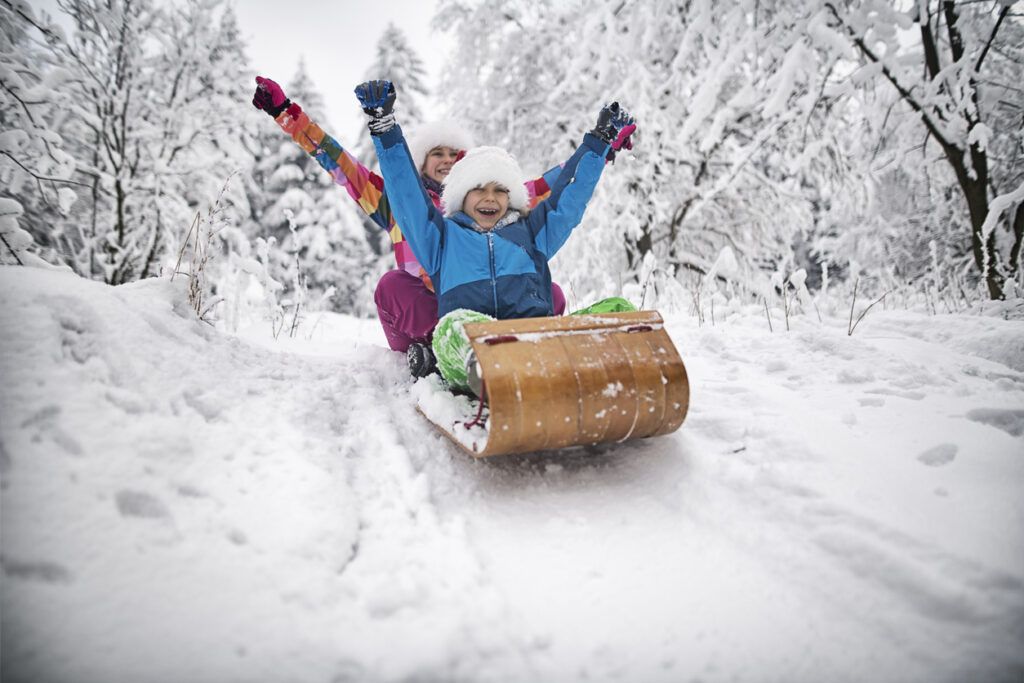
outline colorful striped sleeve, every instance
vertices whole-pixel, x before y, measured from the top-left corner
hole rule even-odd
[[[551,187],[563,169],[564,162],[546,171],[541,177],[524,182],[527,190],[529,206],[531,209],[549,197],[551,193]]]
[[[278,124],[306,153],[315,158],[319,165],[331,176],[335,183],[343,187],[364,212],[380,227],[391,234],[395,228],[393,214],[384,187],[383,179],[371,171],[347,151],[332,137],[324,132],[301,108],[297,103],[293,103],[275,119]]]

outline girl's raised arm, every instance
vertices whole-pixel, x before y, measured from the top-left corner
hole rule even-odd
[[[345,188],[349,195],[376,224],[386,231],[394,229],[395,222],[387,195],[385,191],[383,178],[370,170],[346,150],[303,111],[298,103],[290,101],[276,82],[270,79],[256,76],[257,85],[252,104],[271,115],[279,126],[331,176],[335,183]]]

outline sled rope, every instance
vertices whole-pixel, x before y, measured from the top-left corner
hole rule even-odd
[[[482,417],[484,402],[485,404],[484,398],[486,395],[486,385],[482,383],[481,386],[481,395],[479,399],[477,414],[471,422],[464,423],[464,427],[468,430],[475,426],[484,426],[484,421],[480,418]]]

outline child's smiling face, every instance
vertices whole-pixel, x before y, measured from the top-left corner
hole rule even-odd
[[[488,230],[492,229],[508,210],[509,204],[509,190],[500,184],[492,182],[484,186],[472,189],[465,196],[462,210],[482,228]]]
[[[439,146],[433,148],[428,152],[422,168],[422,173],[436,182],[441,183],[445,179],[458,156],[459,150],[445,146]]]

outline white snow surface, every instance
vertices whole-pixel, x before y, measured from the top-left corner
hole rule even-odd
[[[415,410],[403,357],[386,349],[377,322],[325,315],[311,339],[273,341],[259,327],[235,338],[195,319],[185,302],[184,282],[156,279],[114,288],[58,271],[0,267],[0,442],[3,681],[164,681],[1016,681],[1024,672],[1024,323],[985,315],[936,315],[874,309],[848,337],[845,320],[798,315],[790,332],[770,331],[758,307],[719,316],[713,327],[686,316],[666,317],[666,327],[687,364],[693,392],[689,416],[681,430],[667,437],[558,453],[475,461],[438,434]]]

